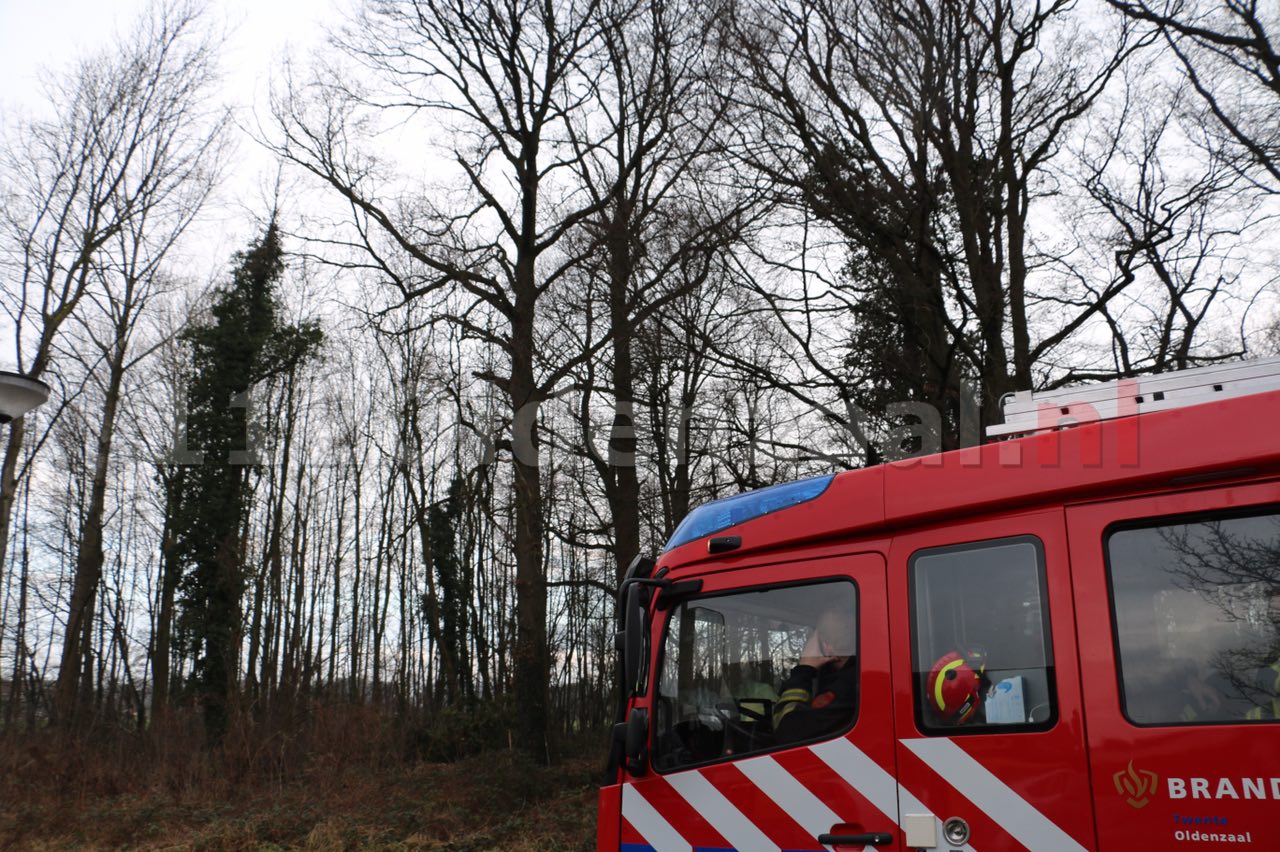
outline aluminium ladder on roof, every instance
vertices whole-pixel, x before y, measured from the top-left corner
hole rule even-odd
[[[1021,391],[1006,395],[1001,402],[1005,423],[987,426],[987,438],[1002,438],[1058,429],[1070,425],[1186,406],[1280,389],[1280,357],[1217,364],[1167,373],[1104,382],[1043,392]]]

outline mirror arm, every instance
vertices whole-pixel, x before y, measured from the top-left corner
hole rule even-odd
[[[661,590],[657,605],[659,609],[668,609],[682,600],[701,591],[703,584],[703,579],[686,580],[671,582]]]
[[[703,579],[695,579],[679,581],[674,581],[663,578],[643,578],[635,577],[623,581],[619,588],[617,595],[620,602],[624,600],[627,591],[632,585],[655,587],[666,594],[661,594],[660,599],[676,599],[699,592],[703,585]]]
[[[656,587],[660,589],[664,589],[672,585],[672,581],[658,578],[650,578],[632,577],[623,581],[619,587],[617,594],[617,598],[620,602],[624,600],[626,593],[632,585],[643,586]]]

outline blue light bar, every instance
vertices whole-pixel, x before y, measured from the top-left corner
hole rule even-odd
[[[693,540],[764,515],[810,501],[823,493],[834,478],[834,473],[763,488],[707,503],[690,512],[681,523],[665,546],[665,552]]]

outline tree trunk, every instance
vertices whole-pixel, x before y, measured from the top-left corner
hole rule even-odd
[[[538,453],[538,398],[534,379],[533,300],[517,300],[515,317],[512,326],[512,369],[510,395],[513,412],[513,453],[514,459],[516,636],[512,661],[517,725],[517,746],[536,760],[547,759],[549,660],[547,648],[546,599],[542,541],[543,513]],[[523,271],[531,286],[533,278],[532,259],[525,259]]]
[[[93,614],[95,598],[101,579],[104,559],[103,542],[104,509],[112,441],[124,370],[125,348],[121,343],[113,353],[102,413],[88,507],[80,532],[80,544],[63,644],[61,661],[55,695],[55,718],[63,725],[74,726],[81,709],[78,705],[79,680],[82,664],[88,672],[89,626]]]
[[[615,402],[615,412],[611,430],[608,462],[612,470],[611,484],[606,478],[606,488],[614,529],[614,550],[617,583],[621,583],[625,570],[640,550],[639,481],[636,463],[637,438],[635,424],[635,378],[633,364],[633,319],[627,302],[632,278],[632,252],[630,202],[627,198],[616,201],[608,248],[609,256],[610,317],[614,331],[612,377]]]
[[[151,716],[154,724],[159,728],[167,715],[170,696],[170,680],[171,636],[176,592],[181,570],[177,555],[177,540],[172,518],[173,507],[178,504],[178,498],[170,497],[166,502],[166,513],[162,535],[161,570],[158,606],[155,631],[151,653],[151,660],[153,676]],[[175,472],[171,481],[166,486],[167,490],[181,488],[180,473]]]
[[[13,507],[16,496],[18,460],[21,454],[25,428],[25,418],[19,418],[9,423],[9,433],[3,462],[0,466],[0,580],[2,580],[6,562]]]

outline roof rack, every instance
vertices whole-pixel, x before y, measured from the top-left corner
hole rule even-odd
[[[1000,402],[1006,422],[987,426],[987,438],[1001,438],[1054,430],[1075,424],[1182,407],[1280,389],[1280,357],[1217,364],[1167,373],[1097,383],[1043,392],[1021,391],[1005,395]]]

